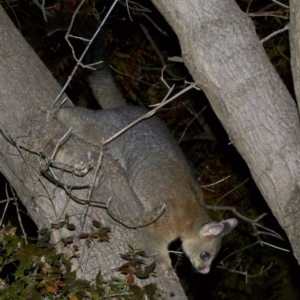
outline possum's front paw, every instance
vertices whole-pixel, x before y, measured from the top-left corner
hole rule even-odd
[[[165,272],[165,276],[173,280],[175,280],[177,277],[178,279],[178,277],[175,271],[171,265],[163,264],[165,265],[162,265],[163,268]]]
[[[156,249],[157,251],[157,255],[156,259],[163,269],[165,273],[165,276],[173,280],[177,278],[177,275],[174,269],[173,269],[169,255],[168,249],[168,245],[166,244],[160,243],[160,247]]]
[[[165,276],[173,280],[177,279],[178,277],[174,269],[170,270],[166,270],[165,272]]]

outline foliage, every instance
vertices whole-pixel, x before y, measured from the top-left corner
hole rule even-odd
[[[155,262],[147,266],[142,258],[147,256],[143,251],[130,247],[130,251],[122,256],[128,262],[117,269],[123,276],[112,276],[109,278],[102,276],[100,269],[93,282],[77,278],[76,271],[72,271],[72,265],[71,258],[61,253],[57,253],[55,247],[49,241],[51,233],[47,228],[40,232],[40,238],[34,243],[26,244],[23,238],[15,234],[16,228],[10,225],[0,230],[0,297],[2,300],[19,299],[30,299],[34,300],[45,299],[68,299],[72,300],[95,299],[114,299],[123,300],[162,299],[162,294],[157,288],[155,284],[148,284],[141,286],[136,283],[135,277],[142,278],[148,278],[155,268]],[[94,224],[100,225],[95,220]]]

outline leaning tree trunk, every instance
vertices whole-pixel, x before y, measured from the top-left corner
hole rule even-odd
[[[46,110],[59,92],[61,88],[55,81],[49,72],[26,42],[0,7],[0,140],[1,144],[0,153],[0,170],[15,189],[19,197],[28,210],[30,215],[39,228],[50,228],[51,223],[56,223],[67,214],[70,218],[70,222],[76,225],[77,233],[81,233],[81,218],[85,207],[67,198],[66,193],[39,175],[46,164],[42,153],[50,157],[58,140],[65,134],[66,130],[54,119],[46,122]],[[103,208],[89,208],[83,232],[90,232],[92,227],[92,220],[99,220],[103,226],[107,226],[111,228],[110,241],[105,243],[96,243],[87,249],[85,244],[79,244],[80,258],[73,264],[79,268],[76,274],[88,280],[92,280],[101,266],[102,274],[112,274],[112,269],[125,263],[118,254],[128,252],[128,244],[140,247],[140,232],[136,230],[130,230],[112,220]],[[103,159],[95,192],[95,200],[105,202],[111,197],[113,200],[111,209],[126,220],[133,216],[137,216],[140,208],[134,200],[124,174],[116,162],[104,153]],[[66,164],[83,166],[89,161],[95,168],[79,182],[91,183],[96,169],[96,165],[100,150],[73,137],[59,149],[56,159]],[[173,299],[181,300],[186,298],[177,280],[173,281],[163,276],[158,276],[155,280],[160,288],[168,294],[172,291],[175,295]],[[70,235],[70,231],[53,231],[53,242],[58,244],[62,236]],[[76,196],[87,199],[87,191],[82,191]],[[157,275],[162,275],[162,269],[157,265]],[[61,246],[61,250],[67,252],[72,250]],[[155,279],[151,278],[142,285]]]
[[[250,18],[241,11],[234,0],[152,0],[171,26],[179,38],[183,59],[192,76],[206,94],[214,110],[227,132],[231,140],[246,162],[256,183],[275,216],[288,235],[296,257],[300,262],[300,205],[299,173],[300,129],[297,108],[289,93],[271,64],[256,34],[255,29]]]
[[[294,83],[294,87],[298,105],[298,111],[300,107],[300,2],[297,0],[290,0],[290,21],[289,28],[290,35],[291,61],[291,66],[293,75]]]

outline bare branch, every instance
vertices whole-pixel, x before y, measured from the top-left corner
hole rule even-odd
[[[210,184],[205,185],[201,185],[201,188],[205,188],[216,185],[217,184],[222,182],[231,177],[231,175],[226,176],[228,177],[223,178],[220,180]],[[232,189],[231,191],[233,191]]]
[[[289,24],[288,24],[283,28],[274,32],[260,41],[262,44],[274,36],[283,32],[289,29]]]
[[[8,187],[7,181],[5,184],[5,192],[7,200],[6,198],[5,202],[6,200],[6,204],[1,217],[0,226],[2,226],[5,215],[9,204],[12,199],[13,201],[13,198],[10,198],[8,194],[7,185]]]
[[[273,263],[271,263],[268,268],[264,269],[264,267],[263,265],[259,273],[254,275],[252,275],[248,274],[248,271],[238,271],[235,269],[229,269],[226,267],[221,266],[217,266],[217,268],[224,269],[234,273],[240,274],[245,276],[245,280],[247,284],[248,280],[248,278],[252,278],[257,277],[261,275],[267,271],[272,267]]]
[[[236,190],[243,185],[250,179],[248,177],[246,180],[241,183],[237,186],[233,188],[233,189],[226,193],[216,201],[215,205],[216,205],[224,198],[229,194]]]
[[[90,40],[88,44],[80,57],[77,62],[76,65],[73,70],[67,81],[53,102],[52,102],[47,110],[46,117],[48,121],[50,119],[50,115],[53,109],[57,102],[65,91],[66,87],[68,86],[75,73],[77,69],[81,63],[90,46],[101,29],[105,23],[108,17],[111,13],[116,4],[117,4],[118,0],[114,0],[114,1],[112,5],[107,13],[103,19],[97,30],[95,32],[93,36]],[[69,29],[70,30],[75,18],[76,14],[83,3],[85,1],[82,1],[80,5],[79,5],[72,18],[72,22]]]
[[[271,0],[280,6],[284,8],[289,9],[289,6],[285,5],[280,2],[276,0]]]
[[[28,244],[27,237],[27,235],[24,229],[22,221],[20,214],[19,207],[19,201],[16,196],[14,191],[11,185],[10,184],[10,189],[13,196],[14,201],[16,208],[16,210],[18,218],[19,224],[21,228],[23,235],[24,240],[26,245]]]
[[[107,144],[126,131],[141,121],[150,117],[154,115],[160,108],[169,103],[175,99],[179,96],[191,89],[196,88],[194,89],[198,89],[195,83],[192,83],[184,89],[166,101],[163,100],[159,105],[150,111],[133,122],[108,139],[103,142],[105,146]]]

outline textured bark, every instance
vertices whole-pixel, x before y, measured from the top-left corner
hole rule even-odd
[[[252,21],[244,14],[233,0],[185,0],[152,0],[171,26],[179,38],[183,59],[192,76],[206,94],[215,112],[222,123],[231,140],[246,162],[256,183],[275,216],[288,235],[297,259],[300,260],[300,239],[299,170],[300,130],[297,108],[293,100],[266,55],[263,48],[258,39]]]
[[[296,95],[298,106],[298,111],[300,107],[300,2],[297,0],[290,0],[290,19],[289,30],[291,58],[291,65],[294,82],[294,87]]]
[[[1,131],[7,135],[0,134],[0,170],[15,189],[19,197],[28,209],[30,215],[40,229],[44,227],[50,228],[50,223],[56,223],[67,213],[70,217],[70,222],[75,224],[80,232],[80,219],[85,207],[76,203],[68,198],[64,191],[56,187],[40,175],[41,169],[45,168],[45,161],[39,156],[12,145],[7,139],[8,135],[20,146],[25,146],[38,152],[42,152],[50,156],[58,139],[62,137],[66,131],[56,120],[46,121],[46,110],[61,89],[51,75],[8,18],[0,6],[0,121]],[[128,251],[128,243],[141,248],[139,241],[141,233],[137,230],[130,230],[113,221],[104,209],[94,207],[89,209],[85,225],[84,232],[90,232],[91,226],[91,220],[96,219],[103,225],[111,228],[110,243],[93,243],[91,248],[85,247],[84,242],[79,246],[81,257],[73,263],[79,267],[78,272],[81,277],[90,280],[94,278],[100,267],[103,274],[111,274],[112,269],[121,265],[125,262],[118,255]],[[109,156],[105,154],[93,200],[106,201],[112,196],[112,210],[120,214],[125,219],[138,216],[140,207],[135,202],[123,172]],[[72,137],[60,148],[56,160],[72,165],[88,161],[89,153],[95,165],[99,156],[98,149]],[[163,276],[148,279],[156,282],[160,288],[166,292],[166,299],[171,291],[176,294],[172,299],[182,300],[186,298],[177,280],[172,281]],[[59,242],[61,236],[71,235],[62,230],[53,232],[53,243]],[[86,176],[78,180],[79,184],[91,182],[94,170]],[[88,191],[80,191],[77,196],[85,199]],[[162,269],[157,265],[157,275],[162,275]],[[75,178],[68,179],[62,174],[62,179],[71,181]],[[72,250],[67,248],[61,249],[66,252]]]

